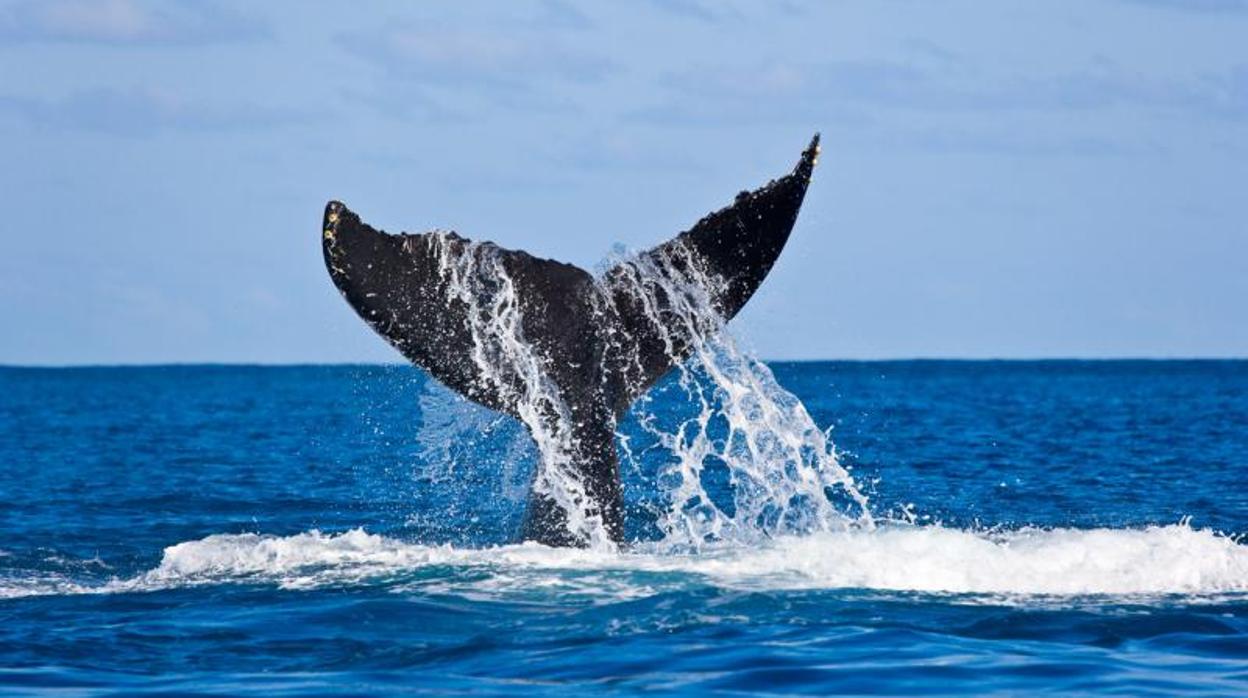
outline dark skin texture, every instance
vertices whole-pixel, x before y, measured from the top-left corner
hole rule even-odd
[[[697,336],[681,322],[666,322],[671,312],[671,300],[658,287],[634,283],[641,267],[688,280],[691,265],[697,266],[699,282],[706,282],[718,322],[730,320],[741,309],[765,279],[787,241],[807,189],[818,151],[817,134],[792,172],[755,191],[740,193],[733,204],[709,215],[677,237],[609,270],[600,281],[578,267],[483,243],[484,254],[500,261],[519,298],[522,331],[571,418],[558,420],[551,409],[538,409],[544,428],[566,433],[571,459],[585,488],[584,511],[600,518],[609,537],[619,543],[623,535],[623,503],[614,435],[617,421],[633,401],[689,355]],[[483,374],[472,357],[476,342],[469,328],[469,306],[453,294],[439,259],[473,253],[468,241],[453,234],[388,234],[366,225],[339,201],[327,204],[322,228],[324,257],[333,282],[356,312],[409,360],[452,389],[489,408],[519,417],[518,394],[523,394],[523,379],[505,372],[494,379]],[[569,530],[566,512],[552,500],[535,492],[531,497],[521,537],[554,546],[584,545],[587,541]],[[643,309],[643,300],[658,310],[658,321]]]

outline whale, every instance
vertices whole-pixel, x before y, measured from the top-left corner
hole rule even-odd
[[[325,206],[321,234],[324,262],[334,285],[357,315],[408,360],[466,399],[521,420],[538,446],[540,461],[521,525],[520,539],[551,546],[584,547],[601,538],[618,545],[624,538],[624,507],[615,427],[637,399],[689,356],[697,341],[718,331],[742,309],[772,270],[793,229],[819,155],[819,134],[815,134],[791,171],[754,190],[739,192],[733,201],[662,244],[620,259],[596,275],[576,266],[439,230],[393,234],[369,226],[340,200]],[[689,293],[707,306],[706,321],[692,322],[675,310]]]

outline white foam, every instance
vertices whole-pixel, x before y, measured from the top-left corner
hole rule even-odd
[[[863,589],[1019,597],[1036,596],[1140,596],[1176,594],[1194,596],[1248,593],[1248,545],[1213,531],[1177,524],[1136,529],[1026,529],[1009,532],[975,532],[935,526],[892,526],[778,539],[760,547],[717,547],[694,554],[675,554],[644,546],[627,552],[557,549],[531,544],[472,549],[413,544],[357,530],[334,535],[313,531],[292,536],[217,535],[168,547],[158,567],[136,577],[90,588],[50,578],[0,583],[0,598],[38,594],[145,591],[204,584],[263,583],[294,588],[391,582],[398,592],[418,587],[473,597],[513,594],[580,594],[603,600],[634,598],[703,584],[746,590]],[[423,574],[413,582],[410,572],[446,566],[446,573]]]
[[[296,581],[317,576],[338,576],[342,573],[357,577],[436,564],[451,549],[408,544],[355,529],[341,534],[329,535],[313,531],[286,537],[262,536],[257,534],[213,535],[200,540],[181,543],[166,548],[160,565],[142,576],[142,581],[153,584],[252,578]]]
[[[1071,595],[1199,594],[1248,591],[1248,547],[1211,531],[1176,525],[1138,529],[1034,529],[992,534],[939,527],[887,527],[868,532],[831,533],[779,541],[775,546],[722,561],[701,562],[700,567],[725,580],[803,588],[864,588],[884,590],[988,594]]]

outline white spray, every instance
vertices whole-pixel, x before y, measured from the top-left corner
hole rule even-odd
[[[641,425],[673,458],[659,481],[667,487],[667,503],[658,520],[668,545],[697,548],[708,542],[730,541],[753,542],[762,537],[873,527],[867,500],[839,462],[828,434],[819,429],[800,401],[780,386],[764,363],[742,351],[725,328],[712,303],[718,281],[705,273],[694,255],[676,246],[665,257],[641,256],[623,261],[624,275],[615,279],[640,302],[656,327],[662,328],[669,353],[686,343],[689,360],[677,363],[677,384],[698,411],[674,428],[659,428],[651,400],[643,397],[633,409]],[[705,488],[702,478],[707,462],[715,460],[728,468],[733,504],[731,513],[717,505]],[[835,497],[848,502],[843,510],[833,503]],[[726,430],[712,428],[713,421],[726,425]],[[667,298],[660,313],[658,298]]]

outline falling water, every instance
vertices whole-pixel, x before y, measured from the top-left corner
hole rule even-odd
[[[528,429],[538,449],[539,461],[533,486],[534,493],[549,497],[566,512],[569,531],[577,539],[588,541],[591,547],[610,548],[613,544],[600,515],[590,511],[586,487],[576,468],[570,410],[551,379],[542,354],[524,337],[522,311],[514,281],[506,269],[500,249],[492,244],[471,242],[451,235],[438,233],[434,239],[440,273],[453,300],[464,303],[468,310],[467,320],[473,341],[472,358],[481,381],[499,395],[504,403],[514,406],[516,414]]]
[[[669,355],[685,347],[686,360],[678,363],[674,382],[666,389],[683,391],[687,410],[673,420],[655,411],[653,399],[643,396],[632,410],[639,423],[669,458],[658,478],[665,500],[657,518],[666,544],[696,547],[708,542],[729,541],[747,542],[780,534],[800,534],[873,526],[866,498],[839,461],[828,433],[819,429],[799,399],[781,387],[765,364],[740,348],[712,304],[717,280],[709,278],[689,251],[674,246],[661,255],[637,255],[620,261],[625,273],[612,279],[640,301],[653,323],[662,329]],[[709,493],[704,479],[710,466],[727,470],[730,503]],[[625,444],[624,454],[634,467],[640,467],[639,456]]]
[[[684,393],[691,412],[672,420],[653,411],[651,401],[644,397],[633,407],[633,416],[667,458],[656,481],[663,490],[656,520],[666,544],[696,548],[707,542],[750,541],[779,534],[799,534],[873,526],[866,499],[839,461],[828,434],[820,430],[799,400],[781,387],[765,364],[740,349],[711,304],[716,281],[703,273],[690,255],[676,247],[665,256],[643,255],[616,260],[622,273],[599,277],[600,303],[622,292],[637,300],[661,334],[669,355],[681,358],[673,385]],[[586,487],[577,470],[569,408],[548,374],[543,356],[524,336],[521,303],[498,247],[439,233],[435,243],[440,272],[452,300],[465,304],[473,343],[472,360],[481,381],[511,405],[532,436],[539,453],[533,491],[551,498],[567,511],[570,533],[598,548],[612,548],[601,518],[587,509]],[[704,478],[710,468],[727,469],[730,502],[708,492]],[[638,467],[641,453],[634,453],[628,440],[621,439],[624,466]]]

